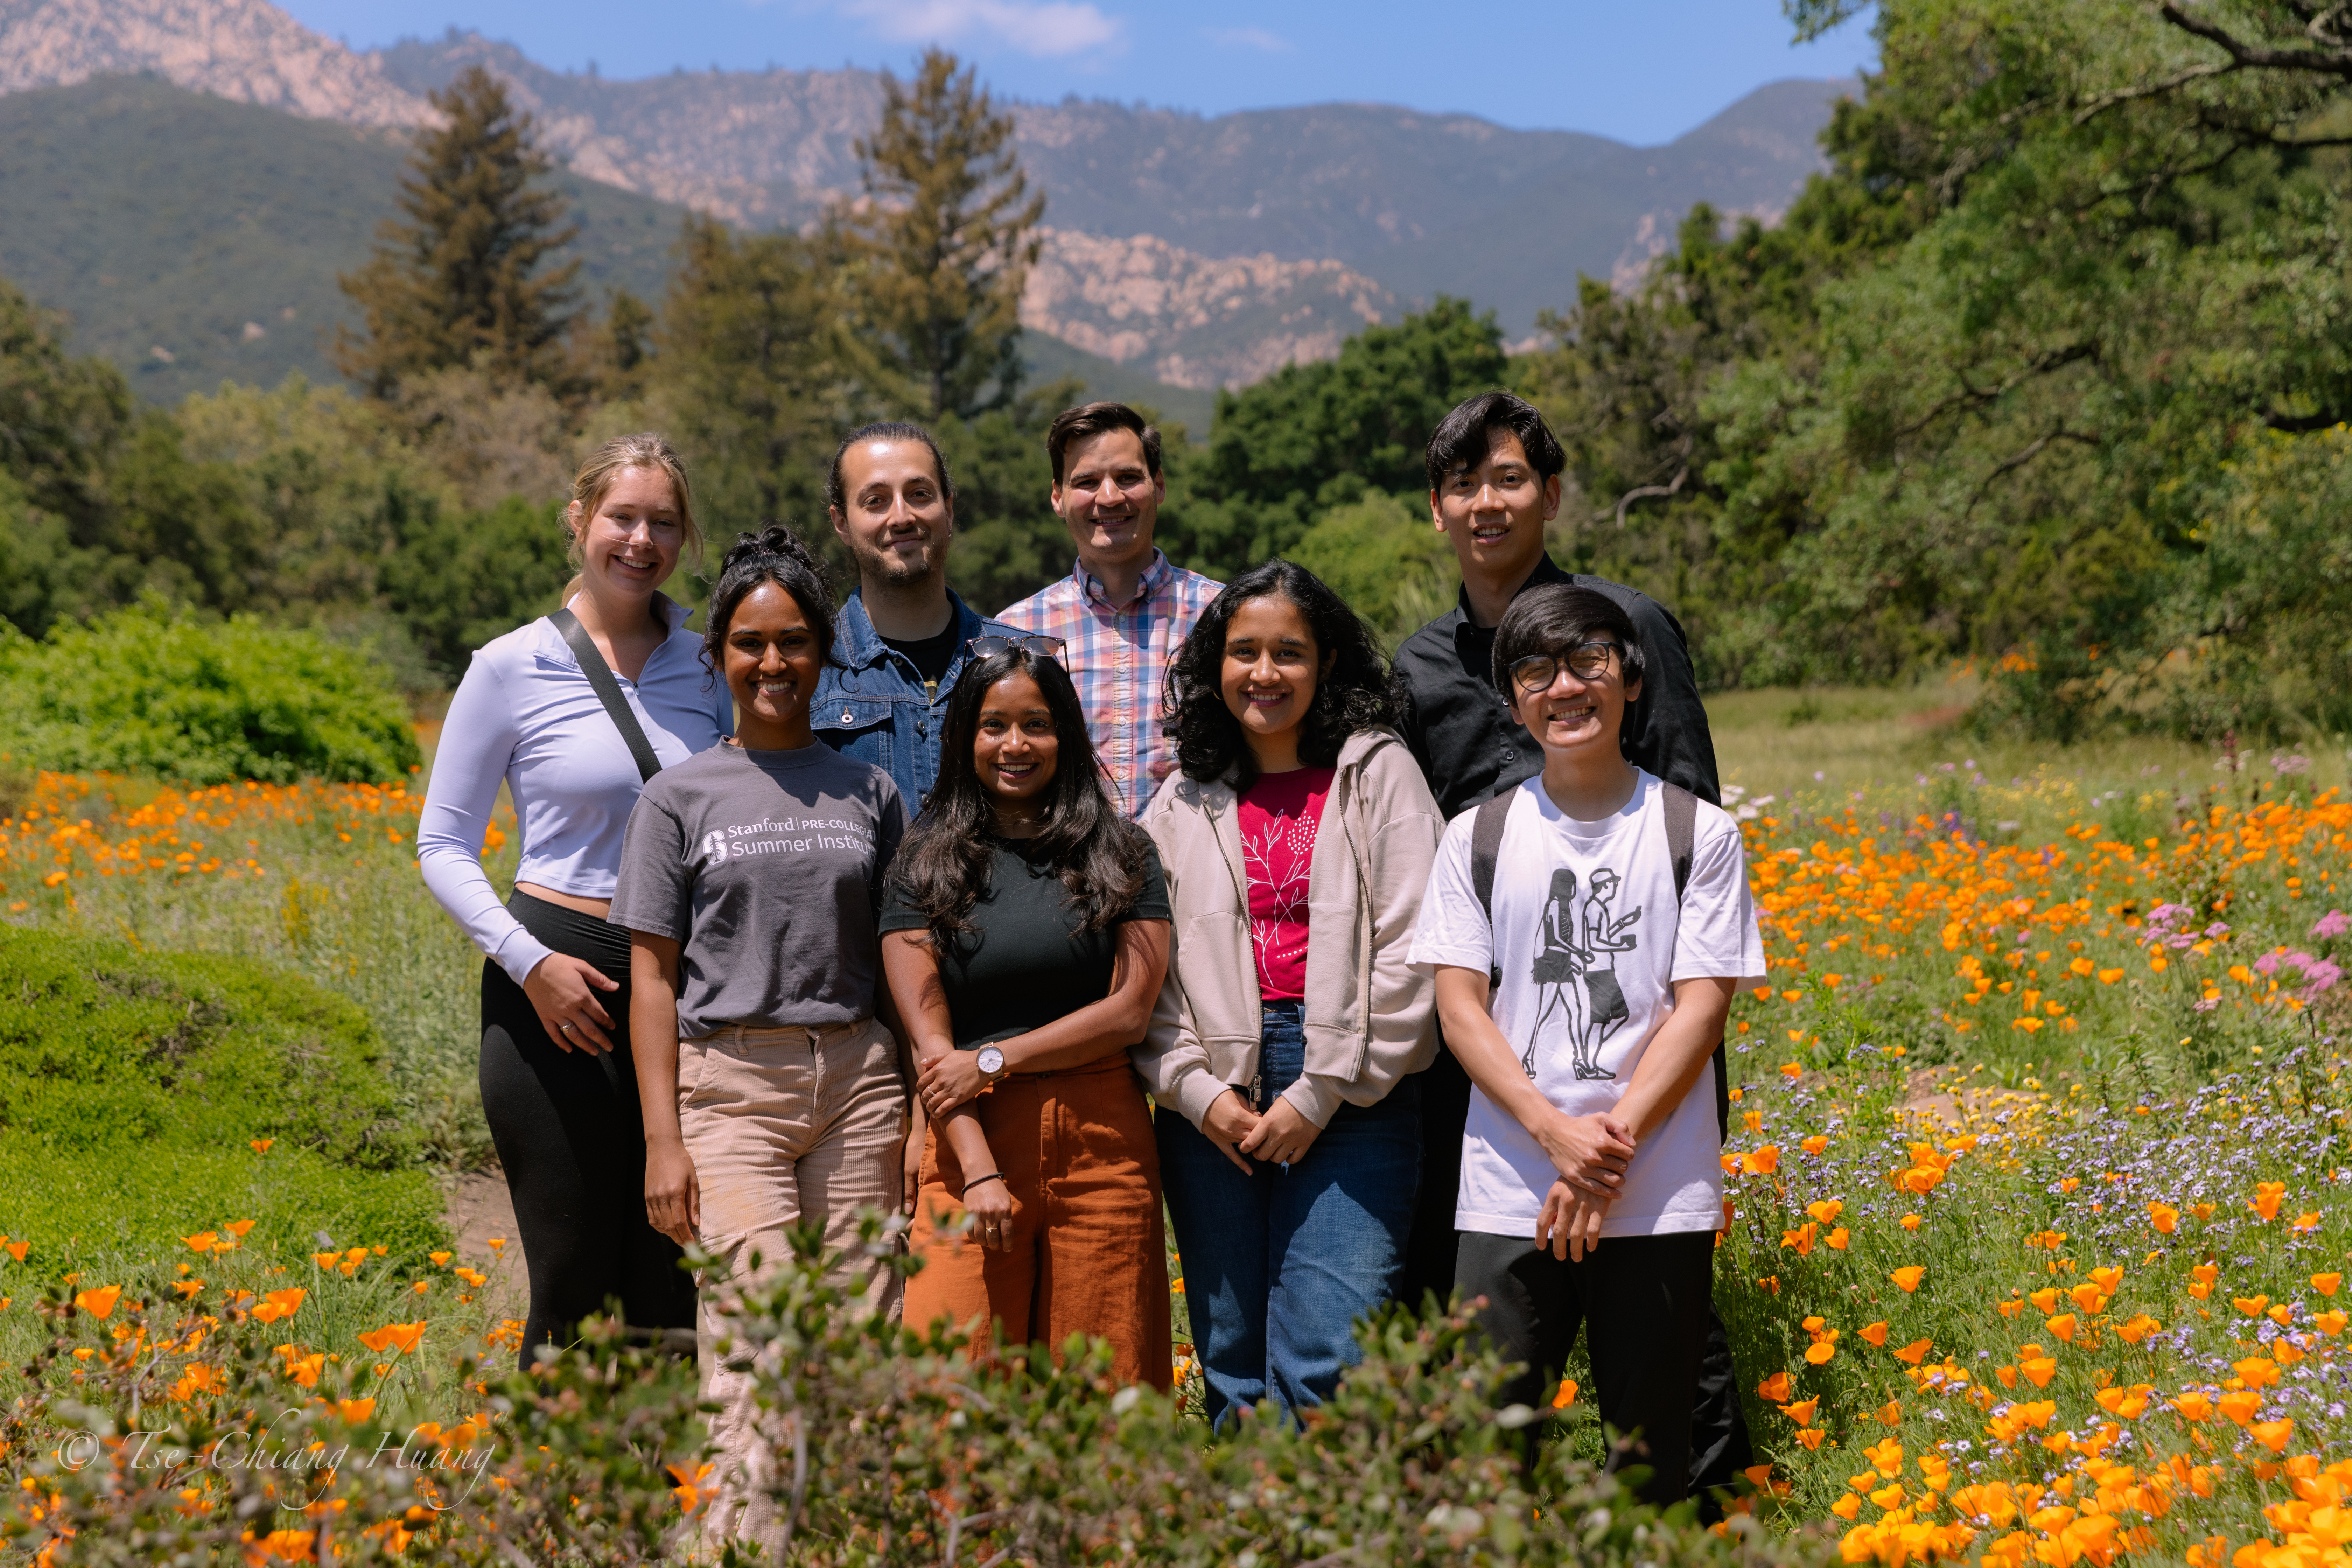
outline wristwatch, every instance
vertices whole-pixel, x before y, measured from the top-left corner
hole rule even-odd
[[[976,1063],[986,1081],[992,1083],[1003,1075],[1006,1066],[1003,1053],[998,1046],[991,1044],[979,1047],[976,1053]]]

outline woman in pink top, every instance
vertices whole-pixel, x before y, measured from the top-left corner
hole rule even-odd
[[[1416,763],[1394,731],[1386,663],[1369,630],[1331,590],[1306,570],[1278,559],[1245,574],[1213,599],[1171,667],[1166,700],[1181,768],[1160,790],[1141,820],[1161,852],[1173,914],[1169,973],[1138,1067],[1156,1098],[1155,1131],[1205,1377],[1211,1422],[1269,1397],[1289,1411],[1325,1399],[1357,1353],[1352,1326],[1391,1295],[1420,1173],[1417,1074],[1434,1058],[1433,992],[1405,957],[1443,823]]]

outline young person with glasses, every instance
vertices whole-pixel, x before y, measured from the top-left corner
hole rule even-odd
[[[719,1405],[710,1434],[720,1457],[719,1498],[704,1520],[709,1547],[740,1536],[781,1555],[784,1535],[771,1497],[754,1482],[759,1430],[745,1345],[733,1343],[720,1308],[730,1289],[789,1259],[793,1226],[818,1226],[861,1312],[893,1313],[899,1299],[897,1270],[858,1247],[861,1210],[898,1211],[908,1097],[900,1042],[877,1015],[882,969],[877,922],[884,877],[906,828],[904,806],[888,774],[816,742],[808,707],[834,638],[830,595],[821,569],[788,530],[773,525],[729,550],[711,597],[703,658],[734,698],[732,739],[661,773],[645,791],[628,822],[611,919],[631,931],[632,1040],[647,1146],[642,1204],[654,1226],[680,1243],[696,1240],[720,1266],[699,1316],[704,1398]]]
[[[1716,758],[1682,628],[1662,605],[1632,587],[1559,569],[1545,550],[1545,530],[1560,508],[1566,454],[1537,408],[1508,393],[1490,392],[1463,401],[1433,431],[1424,457],[1432,521],[1451,542],[1464,583],[1458,605],[1401,644],[1394,663],[1402,702],[1401,728],[1448,820],[1531,777],[1542,768],[1542,749],[1516,718],[1494,671],[1496,628],[1518,596],[1538,587],[1565,583],[1598,593],[1620,607],[1640,637],[1646,664],[1640,696],[1627,703],[1621,744],[1628,762],[1714,805],[1719,803]],[[1422,1084],[1425,1169],[1401,1295],[1409,1302],[1444,1297],[1454,1277],[1456,1176],[1471,1086],[1458,1060],[1442,1052]],[[1705,1517],[1717,1510],[1714,1489],[1731,1487],[1752,1458],[1727,1333],[1710,1311],[1709,1342],[1694,1422],[1692,1483]]]
[[[1073,1332],[1108,1340],[1118,1381],[1168,1387],[1173,1371],[1160,1171],[1148,1110],[1129,1054],[1142,1040],[1167,963],[1171,910],[1152,842],[1121,816],[1103,787],[1059,639],[1042,636],[974,638],[971,664],[949,705],[940,772],[930,803],[904,842],[881,923],[888,985],[921,1067],[918,1089],[928,1123],[909,1243],[923,1265],[906,1284],[905,1319],[919,1328],[942,1320],[974,1331],[986,1356],[991,1334],[1059,1350]]]
[[[1118,403],[1099,402],[1062,411],[1050,425],[1045,440],[1054,479],[1049,500],[1069,531],[1077,556],[1072,574],[1002,612],[998,619],[1024,630],[1062,638],[1067,648],[1063,662],[1080,695],[1095,750],[1118,805],[1129,817],[1139,816],[1174,765],[1174,747],[1160,713],[1161,686],[1171,661],[1220,585],[1213,580],[1174,565],[1153,542],[1158,510],[1165,495],[1160,434],[1137,411]]]
[[[706,678],[687,610],[658,592],[682,559],[699,554],[687,472],[677,452],[659,435],[635,434],[607,442],[578,473],[564,523],[576,575],[559,611],[491,641],[476,652],[446,714],[416,835],[420,868],[432,893],[482,952],[480,1084],[483,1105],[513,1204],[530,1287],[521,1361],[528,1367],[541,1343],[569,1341],[581,1319],[614,1308],[635,1328],[683,1331],[694,1322],[695,1293],[677,1244],[646,1223],[642,1194],[645,1153],[635,1076],[630,1063],[628,933],[608,919],[627,820],[647,777],[711,747],[732,727],[728,690]],[[499,900],[479,854],[502,782],[510,794],[522,841],[511,896]]]
[[[953,533],[955,490],[934,437],[918,425],[872,423],[851,433],[836,450],[827,477],[827,500],[833,530],[856,565],[858,584],[837,613],[835,654],[824,671],[810,715],[818,738],[844,753],[890,773],[909,813],[919,812],[939,770],[943,717],[975,637],[1018,635],[1017,628],[988,619],[968,607],[947,584],[947,560]]]
[[[1353,1324],[1390,1299],[1401,1266],[1421,1161],[1417,1078],[1436,1052],[1429,980],[1410,966],[1406,952],[1443,823],[1416,765],[1394,731],[1385,661],[1367,627],[1328,586],[1300,567],[1277,560],[1246,572],[1212,602],[1170,671],[1168,698],[1181,772],[1164,784],[1142,818],[1165,863],[1179,940],[1139,1067],[1156,1099],[1155,1128],[1207,1384],[1206,1413],[1213,1425],[1267,1398],[1292,1414],[1327,1398],[1358,1353]]]
[[[1653,1468],[1642,1495],[1661,1505],[1686,1495],[1694,1405],[1709,1321],[1715,1233],[1721,1222],[1719,1039],[1734,991],[1764,974],[1760,934],[1738,824],[1718,808],[1627,761],[1622,743],[1625,713],[1644,689],[1647,652],[1632,619],[1610,597],[1555,583],[1520,594],[1497,627],[1493,658],[1496,683],[1543,755],[1540,773],[1448,826],[1421,911],[1411,960],[1433,976],[1446,1043],[1475,1084],[1460,1158],[1456,1289],[1464,1300],[1484,1299],[1481,1320],[1508,1361],[1526,1363],[1501,1397],[1541,1409],[1580,1328],[1585,1332],[1602,1421],[1632,1441],[1611,1455],[1612,1468],[1633,1457]]]

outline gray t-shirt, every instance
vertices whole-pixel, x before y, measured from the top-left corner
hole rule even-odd
[[[678,1023],[681,1038],[700,1038],[730,1025],[825,1027],[872,1015],[880,970],[877,918],[887,868],[906,829],[905,807],[888,773],[818,743],[794,751],[752,752],[724,742],[663,771],[646,784],[627,823],[610,919],[614,924],[681,942]]]

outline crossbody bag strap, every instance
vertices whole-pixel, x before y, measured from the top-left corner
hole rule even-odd
[[[573,651],[587,679],[626,744],[644,782],[648,782],[660,771],[662,765],[633,709],[628,704],[611,668],[575,615],[565,606],[553,612],[549,617]]]

